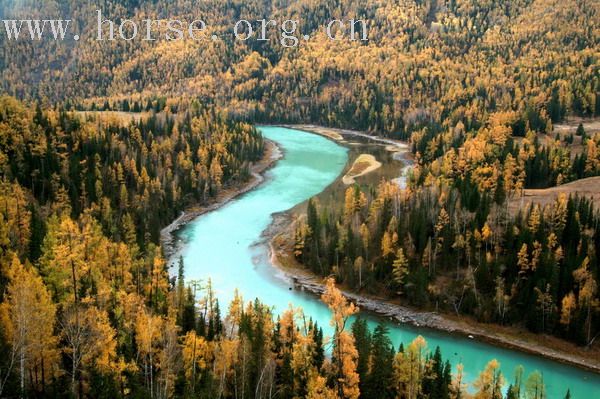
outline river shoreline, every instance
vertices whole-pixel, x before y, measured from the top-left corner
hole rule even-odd
[[[542,344],[518,338],[516,329],[506,336],[486,330],[482,324],[463,319],[459,320],[437,313],[412,309],[385,299],[350,292],[343,289],[344,294],[361,308],[394,320],[399,323],[408,323],[414,326],[463,336],[501,347],[535,355],[592,372],[600,374],[600,361],[595,359],[591,353],[587,357],[578,354],[582,349],[562,340],[573,351],[555,349]],[[228,187],[207,205],[188,208],[175,220],[161,231],[161,242],[165,256],[172,265],[176,260],[174,256],[180,248],[181,242],[176,241],[175,233],[185,225],[201,215],[215,210],[241,195],[255,188],[265,181],[264,174],[275,162],[283,157],[283,152],[273,141],[266,141],[265,153],[262,159],[251,167],[252,178],[240,187]],[[294,223],[292,210],[273,214],[273,221],[262,234],[261,243],[268,246],[272,265],[279,270],[281,275],[297,288],[319,295],[323,292],[324,286],[321,278],[298,266],[284,260],[290,253],[287,248],[283,248],[278,240],[293,230]],[[411,161],[406,143],[370,136],[357,132],[338,129],[320,128],[360,136],[364,135],[371,139],[395,146],[398,159]],[[283,127],[301,130],[322,135],[334,141],[340,141],[326,134],[318,133],[308,126],[278,125]],[[410,165],[401,172],[404,176]]]
[[[517,336],[524,336],[531,339],[531,333],[523,332],[511,327],[502,327],[502,332],[495,332],[490,330],[501,327],[490,324],[479,323],[466,317],[458,319],[452,318],[445,314],[414,309],[385,299],[363,294],[357,294],[340,285],[341,292],[350,300],[356,304],[359,308],[393,320],[398,323],[407,323],[415,327],[428,329],[453,334],[459,334],[464,337],[487,343],[499,347],[539,356],[571,366],[595,373],[600,375],[600,362],[594,357],[595,353],[590,352],[589,356],[579,355],[585,350],[566,341],[560,341],[566,346],[570,347],[570,351],[557,349]],[[294,288],[320,296],[325,290],[324,279],[299,265],[291,255],[290,243],[285,241],[293,233],[295,221],[291,212],[287,211],[273,215],[273,222],[263,234],[263,241],[269,248],[269,252],[272,265],[280,271]]]
[[[307,124],[283,124],[278,126],[298,130],[320,135],[337,142],[343,145],[347,145],[347,141],[344,136],[354,136],[368,139],[385,145],[387,150],[393,153],[393,159],[405,163],[398,177],[391,180],[402,188],[406,188],[408,175],[414,163],[414,159],[410,150],[410,145],[405,142],[393,139],[370,135],[364,132],[347,129],[325,127]]]
[[[257,187],[265,181],[264,175],[277,161],[283,157],[283,152],[275,142],[269,140],[265,140],[265,150],[262,159],[250,166],[250,172],[251,176],[249,180],[243,184],[238,186],[234,185],[224,188],[214,199],[211,199],[207,205],[196,205],[188,207],[171,223],[162,229],[160,235],[160,241],[165,259],[171,261],[171,267],[175,261],[172,257],[179,249],[179,242],[176,241],[176,232],[187,224],[203,214],[213,211],[225,205],[239,196]]]
[[[410,308],[387,299],[354,293],[340,287],[346,297],[361,308],[391,319],[399,323],[407,323],[416,327],[460,335],[500,347],[514,350],[538,356],[600,374],[600,361],[596,351],[587,352],[582,348],[571,343],[554,337],[545,337],[567,347],[560,350],[538,342],[532,342],[532,339],[540,339],[528,332],[520,331],[516,328],[479,323],[466,317],[460,318],[430,311],[424,311]],[[285,241],[293,236],[295,221],[291,210],[273,215],[273,222],[263,233],[263,242],[268,245],[273,266],[279,269],[295,288],[320,296],[325,288],[322,278],[299,265],[291,255],[293,244]],[[364,133],[344,129],[328,128],[311,125],[280,125],[287,128],[301,130],[320,135],[337,142],[344,143],[343,135],[354,135],[369,138],[395,147],[395,158],[409,162],[397,180],[403,179],[405,184],[406,174],[412,164],[407,145],[401,142],[375,136],[369,136]],[[503,330],[498,332],[492,329]]]

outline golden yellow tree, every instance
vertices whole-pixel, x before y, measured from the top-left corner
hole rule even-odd
[[[230,339],[224,338],[216,342],[213,353],[214,353],[214,362],[212,371],[217,384],[216,393],[216,397],[223,397],[228,395],[227,381],[234,377],[235,372],[234,368],[238,354],[239,346],[239,341],[236,339]]]
[[[3,219],[4,227],[7,231],[7,236],[10,242],[10,246],[22,257],[28,250],[31,233],[31,213],[28,208],[25,192],[18,183],[10,183],[4,180],[0,180],[0,205],[3,212]]]
[[[307,392],[306,399],[335,399],[339,398],[333,390],[326,386],[326,382],[327,382],[325,377],[321,376],[318,372],[315,371],[310,374],[308,381],[307,388]]]
[[[589,265],[590,261],[589,257],[586,257],[579,268],[573,272],[573,276],[576,282],[579,286],[578,297],[578,306],[585,314],[586,342],[589,343],[592,338],[592,320],[593,312],[596,312],[600,307],[600,302],[596,297],[598,289],[597,283],[593,275]]]
[[[450,394],[452,399],[458,399],[463,397],[463,392],[465,392],[467,388],[467,384],[463,382],[464,370],[463,372],[464,366],[459,363],[456,367],[456,372],[454,375],[451,386],[451,390]]]
[[[524,276],[529,270],[530,266],[529,262],[528,247],[526,243],[524,243],[518,253],[518,257],[517,264],[519,268],[519,272],[518,272],[520,276]]]
[[[427,355],[427,341],[421,336],[417,336],[411,343],[405,352],[399,352],[394,359],[394,373],[397,385],[398,393],[401,397],[405,397],[408,399],[415,399],[421,394],[421,385],[425,369],[425,363]]]
[[[160,340],[161,332],[164,323],[163,319],[159,316],[152,315],[147,309],[141,308],[136,320],[135,331],[135,335],[138,348],[138,355],[142,362],[146,384],[150,391],[151,397],[154,397],[155,389],[155,367],[156,357]]]
[[[398,294],[402,295],[406,277],[409,271],[408,268],[408,260],[404,254],[404,251],[401,247],[397,252],[396,258],[393,264],[393,276],[394,282],[398,288]]]
[[[81,242],[82,234],[81,230],[77,224],[69,217],[65,215],[59,218],[55,217],[51,218],[48,224],[48,232],[44,240],[42,258],[40,259],[41,267],[47,282],[57,294],[60,301],[65,301],[78,303],[80,298],[79,291],[79,278],[86,273],[88,268],[84,258],[85,254],[84,247]]]
[[[83,382],[84,372],[93,369],[103,373],[112,373],[116,360],[116,347],[115,332],[110,324],[107,312],[94,306],[79,306],[72,304],[64,312],[62,323],[62,336],[65,343],[63,351],[71,360],[71,382],[73,395],[80,397],[84,395],[83,388]]]
[[[502,399],[502,387],[504,384],[504,378],[500,370],[500,364],[496,359],[492,359],[487,365],[484,371],[482,371],[477,379],[474,383],[474,387],[478,390],[473,399]]]
[[[184,337],[182,347],[183,365],[186,378],[190,383],[193,393],[195,390],[195,385],[201,373],[204,371],[211,360],[211,352],[209,343],[202,336],[197,336],[195,331],[191,330]]]
[[[394,253],[394,248],[392,240],[392,235],[387,231],[383,234],[382,238],[381,245],[382,256],[385,258]]]
[[[575,296],[573,292],[569,292],[568,294],[563,297],[561,304],[561,313],[560,322],[567,330],[571,323],[573,313],[577,306],[577,302]]]
[[[358,357],[358,353],[354,345],[354,338],[345,328],[350,316],[358,312],[358,308],[352,303],[349,303],[340,290],[335,287],[335,282],[333,278],[326,279],[326,288],[321,298],[328,306],[332,312],[331,324],[335,329],[333,340],[334,350],[335,386],[336,385],[338,396],[351,399],[357,399],[360,393],[358,388],[359,376],[356,370],[356,364]]]
[[[157,362],[157,369],[161,371],[157,374],[156,382],[157,382],[155,395],[160,398],[167,398],[172,397],[175,383],[176,377],[181,368],[180,347],[178,337],[179,328],[175,322],[175,312],[173,309],[173,316],[168,316],[164,321],[160,336],[158,355],[156,358]]]
[[[8,272],[9,282],[3,302],[0,306],[0,324],[11,347],[10,353],[5,354],[9,363],[6,375],[0,375],[0,395],[14,365],[18,363],[21,393],[25,393],[27,381],[31,383],[34,391],[42,391],[44,386],[51,378],[59,373],[59,354],[57,348],[57,338],[54,333],[56,307],[52,302],[51,298],[42,280],[31,266],[25,268],[15,256]]]
[[[303,388],[308,385],[312,374],[317,371],[313,365],[313,360],[315,348],[314,342],[312,339],[312,335],[308,336],[303,334],[298,334],[297,338],[294,343],[291,350],[291,367],[293,371],[294,379],[294,392],[302,392]]]
[[[536,370],[530,374],[527,379],[525,385],[526,394],[526,398],[531,399],[546,399],[546,391],[544,383],[543,374]]]

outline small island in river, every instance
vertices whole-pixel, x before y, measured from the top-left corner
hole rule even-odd
[[[350,185],[355,183],[355,179],[361,176],[363,176],[381,167],[382,165],[373,155],[369,154],[360,154],[356,159],[353,164],[349,171],[343,176],[342,180],[345,185]]]

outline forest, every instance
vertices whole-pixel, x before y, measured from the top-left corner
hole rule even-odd
[[[574,118],[600,118],[600,7],[595,0],[397,0],[208,1],[176,0],[45,0],[2,0],[1,18],[71,16],[82,41],[10,41],[0,33],[0,351],[0,397],[374,398],[546,398],[541,372],[503,374],[493,358],[467,388],[460,366],[452,368],[440,348],[429,348],[422,337],[394,348],[384,324],[371,331],[334,284],[362,293],[379,293],[404,304],[504,326],[522,326],[535,333],[551,335],[590,348],[600,333],[600,239],[596,231],[600,217],[592,199],[572,194],[557,197],[551,204],[511,208],[529,188],[547,188],[600,174],[600,135],[581,126],[573,136],[555,133],[554,126]],[[277,317],[260,299],[238,297],[230,304],[218,303],[210,283],[186,284],[184,262],[170,275],[160,243],[160,231],[189,206],[209,204],[221,192],[247,182],[251,165],[264,156],[264,141],[255,123],[307,123],[355,129],[408,142],[415,161],[406,190],[384,180],[376,187],[351,185],[339,205],[323,205],[313,198],[295,227],[295,258],[307,269],[327,279],[322,301],[331,309],[335,334],[329,338],[301,309],[291,308]],[[97,42],[91,32],[97,7],[109,18],[204,18],[220,41]],[[297,19],[311,39],[295,49],[282,48],[274,35],[271,42],[235,41],[231,32],[232,20]],[[332,41],[319,29],[333,18],[369,20],[369,42]],[[94,116],[107,110],[146,116],[126,123]]]
[[[225,185],[244,178],[249,163],[262,155],[262,139],[251,125],[223,121],[209,112],[180,119],[151,119],[124,127],[81,117],[60,108],[53,110],[29,107],[11,97],[0,98],[2,180],[0,248],[1,271],[0,342],[4,355],[0,361],[0,394],[4,397],[234,397],[241,398],[260,397],[357,398],[385,390],[385,397],[416,397],[456,398],[467,393],[460,366],[454,373],[438,349],[431,351],[422,337],[400,348],[393,348],[384,324],[371,333],[361,318],[350,324],[349,319],[357,310],[329,280],[323,300],[331,309],[337,334],[330,338],[299,309],[292,308],[275,318],[270,309],[257,300],[246,302],[238,295],[223,313],[209,282],[201,287],[185,284],[183,261],[176,279],[170,279],[158,242],[158,230],[185,204],[206,201]],[[492,360],[473,385],[483,397],[500,397],[506,384],[498,363]],[[507,395],[543,391],[543,377],[535,371],[525,378],[522,370],[516,370]],[[372,364],[387,364],[383,372]]]
[[[481,322],[505,325],[525,325],[531,332],[556,335],[584,346],[590,346],[600,331],[599,283],[598,254],[600,241],[596,231],[599,220],[598,210],[590,198],[562,193],[549,205],[530,204],[511,211],[510,202],[518,202],[525,188],[554,186],[562,182],[597,175],[599,133],[588,138],[584,128],[578,129],[587,149],[573,157],[568,149],[543,147],[532,130],[517,143],[514,129],[515,113],[491,114],[489,122],[470,137],[445,144],[446,152],[429,160],[421,156],[420,143],[411,140],[417,164],[410,173],[408,189],[403,190],[393,183],[382,181],[377,188],[356,186],[347,188],[343,204],[320,206],[317,199],[310,202],[306,214],[296,225],[294,252],[297,260],[319,275],[334,275],[353,290],[374,293],[385,292],[388,298],[405,298],[406,303],[418,307],[445,311],[457,315],[471,315]]]

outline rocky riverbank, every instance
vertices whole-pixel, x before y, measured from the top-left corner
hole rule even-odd
[[[401,323],[408,323],[416,327],[425,328],[461,335],[470,339],[482,341],[497,346],[545,357],[556,361],[585,369],[600,374],[600,354],[598,349],[587,350],[555,337],[534,334],[519,328],[480,323],[470,318],[428,311],[420,311],[400,304],[393,300],[355,293],[342,288],[345,295],[362,309],[373,312]],[[273,222],[263,234],[264,241],[270,248],[272,264],[280,269],[283,275],[294,288],[320,296],[324,290],[323,278],[313,274],[297,263],[293,256],[295,216],[292,211],[273,215]],[[342,129],[326,128],[310,125],[284,125],[287,127],[319,134],[342,143],[346,141],[346,136],[359,136],[368,138],[386,145],[390,151],[394,151],[394,157],[405,162],[405,166],[397,180],[402,187],[406,184],[406,176],[412,164],[408,146],[402,142],[390,139],[366,135],[365,133]]]
[[[161,245],[166,259],[172,259],[177,250],[179,249],[175,233],[186,224],[201,215],[219,208],[235,198],[255,188],[264,181],[264,173],[278,160],[283,156],[282,150],[272,141],[265,139],[265,152],[263,158],[259,161],[252,165],[250,169],[251,177],[245,184],[227,187],[222,190],[218,195],[207,204],[202,206],[194,206],[190,207],[181,213],[181,215],[170,224],[161,230]]]
[[[448,333],[459,334],[469,339],[477,340],[497,346],[544,357],[600,374],[600,358],[597,351],[587,350],[554,337],[541,336],[515,328],[479,323],[467,317],[457,317],[429,311],[421,311],[399,304],[387,299],[352,292],[340,287],[346,297],[362,309],[394,320],[399,323],[406,323],[421,328],[427,328]],[[297,263],[293,256],[293,235],[296,218],[290,211],[273,215],[273,222],[263,234],[263,238],[270,248],[271,263],[280,270],[291,286],[295,289],[309,292],[319,296],[324,292],[323,278],[310,272]]]

